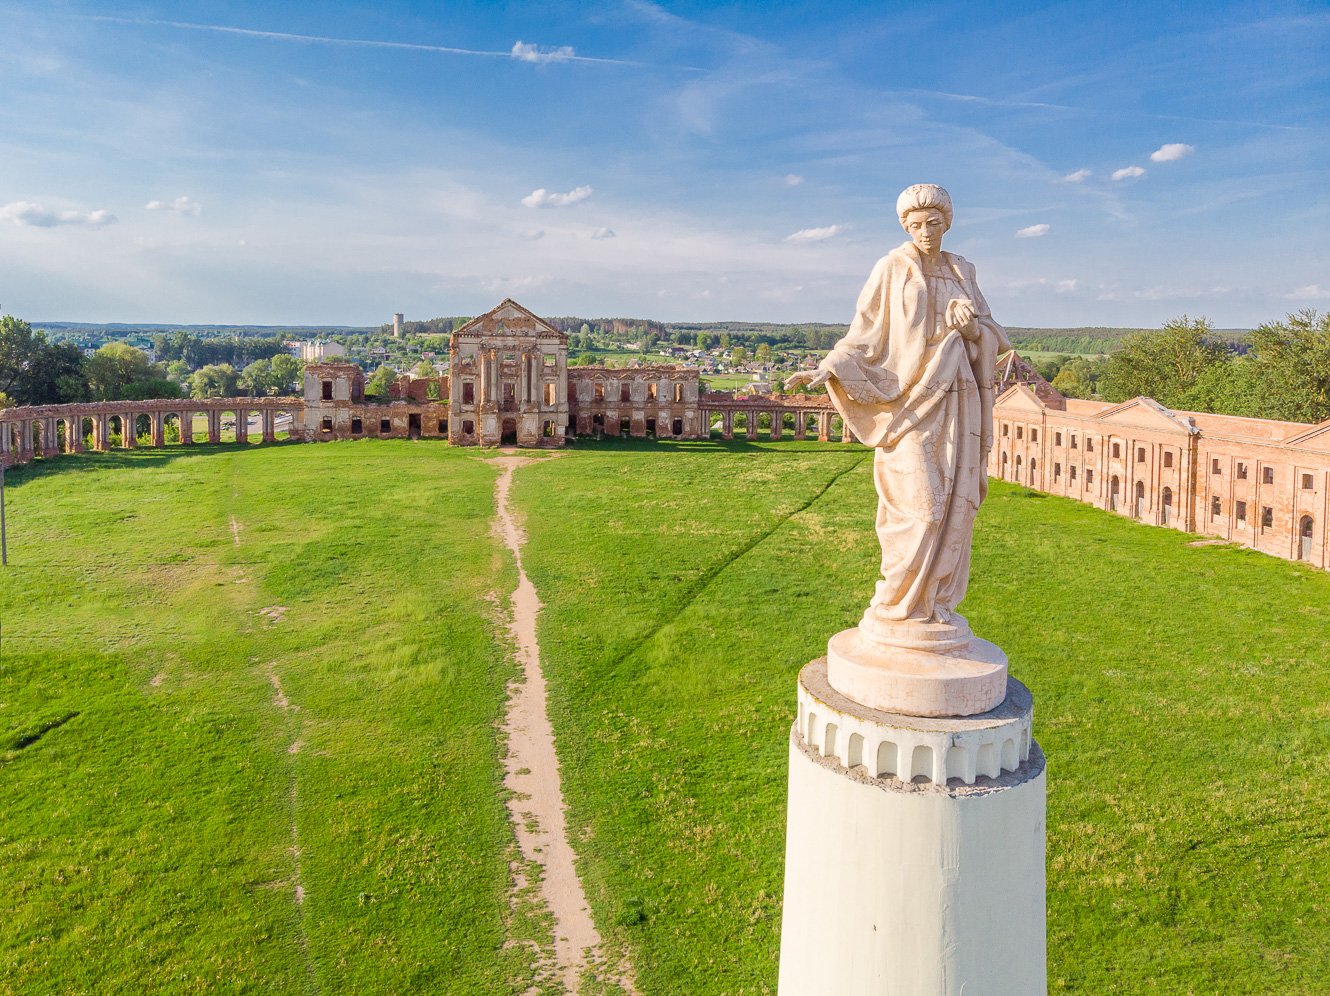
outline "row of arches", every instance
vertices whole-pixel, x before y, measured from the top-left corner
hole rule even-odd
[[[0,460],[15,464],[39,457],[50,458],[61,454],[145,446],[156,447],[197,442],[201,433],[209,443],[234,442],[271,442],[291,434],[295,428],[295,413],[291,410],[238,406],[200,411],[192,408],[140,411],[130,409],[107,412],[102,405],[90,411],[91,406],[73,406],[37,417],[13,417],[22,410],[12,409],[11,416],[0,421]]]
[[[956,779],[971,785],[978,777],[997,778],[1005,771],[1016,771],[1029,748],[1016,736],[1003,736],[992,741],[978,744],[974,751],[956,743],[944,749],[921,743],[903,744],[886,738],[872,744],[860,733],[852,731],[842,745],[840,724],[821,718],[816,712],[810,711],[801,720],[799,732],[805,743],[824,757],[836,759],[848,768],[863,766],[869,775],[876,778],[894,777],[906,783],[919,780],[943,783]]]

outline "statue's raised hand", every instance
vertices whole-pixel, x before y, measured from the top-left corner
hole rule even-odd
[[[959,331],[968,338],[974,338],[977,334],[977,325],[975,321],[977,312],[972,301],[968,299],[951,299],[946,306],[946,323],[948,328]]]
[[[810,371],[797,371],[785,379],[785,387],[787,391],[803,386],[809,388],[814,388],[825,384],[830,376],[830,372],[820,368]]]

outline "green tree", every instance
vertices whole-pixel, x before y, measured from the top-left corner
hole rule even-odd
[[[1306,422],[1320,422],[1330,417],[1330,315],[1307,309],[1287,316],[1284,320],[1261,325],[1251,334],[1252,353],[1250,357],[1252,385],[1239,385],[1239,391],[1260,399],[1260,417]]]
[[[1158,332],[1142,332],[1127,336],[1119,349],[1110,355],[1100,392],[1107,401],[1120,401],[1139,396],[1148,396],[1171,408],[1182,408],[1188,391],[1209,368],[1226,362],[1231,354],[1225,343],[1214,340],[1212,325],[1204,318],[1192,319],[1185,315],[1169,322]]]
[[[231,364],[208,364],[195,371],[190,380],[190,393],[193,398],[227,397],[235,396],[239,383],[240,374]]]
[[[272,357],[271,362],[272,379],[275,393],[284,395],[297,393],[303,374],[304,362],[286,352]]]
[[[730,337],[728,333],[722,332],[719,337],[718,347],[723,351],[727,351],[730,349],[731,343]]]
[[[770,363],[773,358],[773,352],[771,346],[765,342],[758,345],[755,351],[754,357],[757,362],[763,364]]]
[[[82,372],[82,357],[77,347],[71,344],[54,344],[49,342],[43,332],[33,330],[26,321],[7,315],[0,318],[0,394],[6,395],[14,404],[25,405],[85,400],[86,384]]]
[[[110,342],[101,347],[85,361],[85,372],[93,398],[100,400],[116,400],[143,393],[130,390],[130,385],[147,382],[165,380],[164,371],[152,364],[145,352],[124,342]]]
[[[244,367],[239,378],[240,385],[256,397],[274,393],[273,386],[272,363],[267,359],[260,359],[252,362]]]
[[[703,351],[709,349],[711,345],[711,336],[705,332],[698,332],[696,338],[696,348]]]
[[[433,378],[437,376],[437,372],[432,362],[427,360],[422,359],[412,371],[412,376],[419,379]]]
[[[368,397],[387,398],[392,385],[398,377],[398,372],[393,368],[385,364],[377,368],[366,383],[365,392]]]
[[[748,354],[745,348],[741,346],[734,346],[730,354],[731,360],[736,366],[747,362],[748,358]]]

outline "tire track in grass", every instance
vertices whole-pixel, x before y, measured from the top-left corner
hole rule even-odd
[[[276,670],[276,662],[269,661],[263,668],[264,674],[273,690],[272,704],[285,717],[291,741],[287,748],[288,762],[288,788],[286,800],[291,844],[289,851],[292,862],[291,886],[297,925],[297,940],[305,965],[308,992],[317,994],[320,990],[314,965],[310,953],[303,906],[306,894],[301,867],[301,851],[298,821],[298,776],[296,756],[304,744],[296,732],[292,714],[296,711],[286,695]],[[286,606],[273,606],[257,610],[270,626],[282,623]],[[234,545],[240,548],[242,525],[233,513],[229,515],[229,525]],[[231,462],[232,477],[231,499],[233,503],[240,499],[236,463],[233,455]],[[243,564],[239,571],[243,576],[245,572]]]
[[[767,528],[763,529],[725,558],[710,567],[690,586],[684,589],[682,601],[648,630],[645,634],[612,658],[605,672],[607,678],[613,676],[623,664],[654,638],[667,626],[673,623],[697,601],[726,569],[768,539],[793,518],[812,507],[839,481],[872,457],[871,451],[836,473],[803,504],[777,519]]]
[[[523,568],[521,553],[524,537],[514,518],[509,498],[514,469],[532,461],[531,457],[501,456],[489,461],[502,469],[496,483],[497,528],[517,564],[519,584],[512,596],[509,629],[522,671],[522,682],[511,684],[504,722],[508,748],[504,761],[504,786],[511,792],[507,805],[518,844],[527,863],[540,868],[540,891],[554,921],[553,944],[557,973],[567,993],[578,993],[581,980],[590,972],[592,979],[607,971],[605,954],[576,870],[574,854],[568,841],[559,767],[546,701],[546,688],[536,636],[540,604],[536,590]],[[604,980],[631,994],[635,994],[630,965],[622,964],[617,978]]]

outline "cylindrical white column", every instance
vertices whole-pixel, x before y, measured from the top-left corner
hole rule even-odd
[[[920,718],[871,710],[835,691],[827,681],[824,658],[807,665],[799,677],[799,716],[791,735],[786,860],[779,982],[780,996],[877,996],[881,994],[1039,994],[1046,991],[1045,892],[1045,783],[1043,754],[1031,738],[1032,700],[1026,687],[1011,679],[1006,700],[992,711],[968,717]]]

